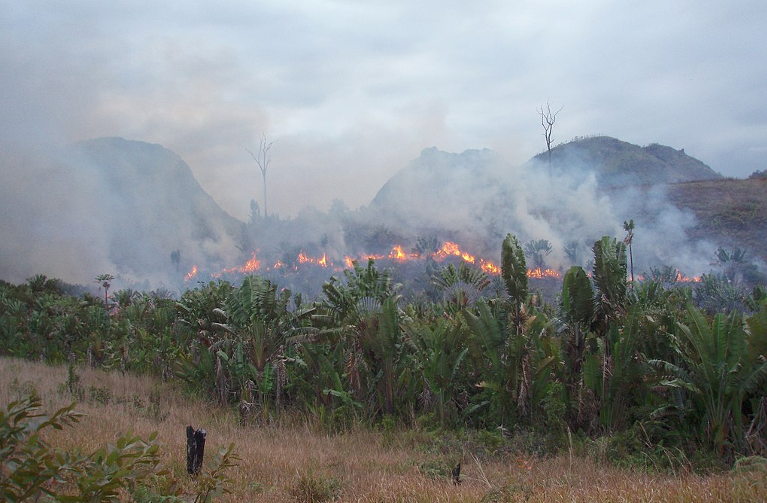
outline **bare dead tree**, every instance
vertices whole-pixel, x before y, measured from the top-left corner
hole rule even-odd
[[[540,107],[538,111],[541,119],[541,124],[544,130],[544,136],[547,148],[549,166],[551,163],[551,148],[553,140],[552,134],[554,125],[558,114],[562,109],[562,107],[553,113],[548,102],[546,104],[546,108]]]
[[[259,148],[257,154],[246,148],[246,150],[256,162],[262,175],[263,185],[264,211],[264,217],[268,217],[267,206],[267,186],[266,181],[268,168],[271,162],[271,156],[270,151],[274,142],[269,140],[266,134],[263,133],[259,143]]]

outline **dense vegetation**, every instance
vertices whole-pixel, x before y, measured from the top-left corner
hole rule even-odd
[[[358,424],[401,425],[448,429],[470,428],[508,435],[531,434],[530,448],[544,454],[572,444],[573,438],[606,438],[615,445],[618,459],[651,460],[656,466],[670,460],[669,451],[703,465],[731,463],[740,456],[767,454],[767,298],[761,287],[746,295],[724,277],[705,276],[699,286],[677,285],[669,271],[655,271],[633,284],[627,279],[626,244],[606,236],[594,244],[593,272],[575,266],[566,273],[558,302],[546,305],[528,284],[524,250],[511,234],[502,243],[502,295],[488,294],[489,277],[468,265],[448,265],[433,275],[434,288],[442,294],[434,300],[423,296],[404,301],[388,273],[369,261],[325,282],[321,298],[309,301],[257,276],[247,276],[238,287],[226,281],[204,283],[177,298],[122,289],[105,297],[67,295],[62,283],[38,275],[22,285],[0,284],[0,349],[5,355],[155,375],[184,382],[190,391],[238,410],[242,422],[269,422],[304,414],[336,432]],[[107,289],[109,280],[103,274],[98,281]]]

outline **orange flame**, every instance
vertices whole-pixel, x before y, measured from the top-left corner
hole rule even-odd
[[[192,268],[184,277],[184,281],[189,281],[193,279],[198,273],[198,267],[194,264]]]
[[[300,252],[297,259],[300,264],[304,264],[306,263],[319,265],[322,267],[328,267],[328,261],[327,257],[325,253],[319,258],[306,255],[304,252]]]
[[[395,245],[391,250],[387,258],[394,260],[401,261],[413,260],[421,258],[420,254],[416,253],[406,253],[403,249],[402,245]]]
[[[215,278],[220,278],[223,274],[239,273],[243,274],[250,273],[260,270],[261,266],[261,262],[257,258],[254,250],[250,259],[245,262],[242,266],[222,269],[219,273],[215,273],[210,275]]]
[[[683,282],[687,283],[692,282],[697,283],[702,281],[702,278],[699,276],[688,277],[684,275],[679,271],[678,270],[675,279],[678,282]]]
[[[394,245],[387,255],[373,254],[361,254],[357,260],[390,260],[401,262],[423,259],[429,257],[437,261],[441,261],[451,257],[455,257],[467,263],[477,265],[486,273],[492,275],[501,275],[501,269],[495,262],[482,258],[478,258],[474,255],[462,250],[458,244],[447,240],[436,252],[423,256],[418,253],[407,253],[402,245]],[[297,264],[313,264],[325,268],[331,267],[335,270],[340,270],[324,252],[321,257],[312,257],[301,251],[297,257]],[[243,266],[224,269],[219,273],[211,275],[215,278],[227,273],[248,273],[260,270],[261,264],[254,251],[252,257]],[[529,278],[561,278],[561,274],[557,270],[536,268],[528,270],[527,274]],[[354,257],[346,255],[343,259],[343,266],[348,269],[353,267]],[[271,268],[275,269],[287,266],[281,261],[276,261]],[[695,281],[701,280],[693,278],[686,280]]]
[[[260,261],[256,257],[255,251],[253,252],[252,257],[246,262],[242,268],[242,272],[252,272],[256,271],[260,269],[261,265]]]
[[[528,269],[527,274],[528,278],[534,278],[538,279],[547,278],[559,278],[562,276],[559,272],[552,269],[547,269],[536,268],[534,269]]]
[[[488,274],[495,275],[500,275],[501,269],[492,262],[481,259],[480,262],[480,266],[483,271]]]

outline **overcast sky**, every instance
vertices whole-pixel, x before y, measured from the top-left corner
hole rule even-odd
[[[62,143],[99,136],[120,136],[164,145],[183,156],[202,185],[228,211],[244,219],[251,198],[261,199],[260,176],[245,148],[256,148],[262,132],[275,141],[269,178],[271,207],[283,215],[294,214],[307,203],[325,210],[333,199],[342,199],[352,208],[368,203],[382,183],[428,146],[456,152],[469,148],[494,148],[511,162],[521,163],[545,148],[536,108],[547,102],[561,111],[554,130],[555,143],[581,135],[604,134],[642,145],[655,142],[683,149],[723,174],[742,177],[767,166],[767,65],[765,36],[767,1],[740,1],[435,1],[228,1],[224,2],[0,0],[0,139],[5,144]]]

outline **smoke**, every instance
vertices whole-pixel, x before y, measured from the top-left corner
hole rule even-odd
[[[328,269],[301,270],[301,281],[287,273],[298,265],[298,254],[327,260],[342,268],[345,258],[388,253],[393,245],[402,245],[407,252],[424,240],[458,242],[464,250],[498,264],[501,243],[507,232],[517,235],[521,242],[544,239],[551,244],[551,253],[544,258],[548,267],[563,270],[574,264],[587,266],[594,241],[605,235],[623,238],[623,220],[633,219],[636,225],[633,249],[636,273],[661,265],[674,265],[690,276],[707,271],[715,247],[711,243],[687,240],[686,234],[696,223],[693,215],[672,205],[661,186],[605,187],[595,167],[572,160],[555,167],[536,159],[522,165],[511,164],[492,150],[468,150],[458,155],[430,148],[388,180],[369,204],[353,211],[338,199],[327,212],[306,205],[293,218],[265,217],[256,203],[248,222],[239,222],[224,212],[197,184],[189,167],[176,155],[158,145],[106,137],[51,151],[16,150],[5,157],[4,182],[0,187],[0,209],[5,217],[0,224],[0,277],[17,282],[39,272],[71,282],[88,282],[99,273],[112,272],[122,281],[117,286],[182,288],[184,273],[198,265],[203,280],[242,263],[255,252],[265,271],[272,270],[282,285],[314,294],[331,273]],[[170,256],[176,249],[181,253],[178,264]]]
[[[36,274],[43,274],[70,282],[89,283],[97,274],[110,273],[118,277],[117,287],[155,288],[176,286],[184,268],[200,263],[221,267],[238,259],[235,238],[240,231],[240,224],[221,210],[195,181],[188,167],[179,157],[159,146],[113,138],[106,138],[82,143],[61,149],[7,149],[2,166],[4,183],[0,185],[0,209],[4,218],[0,220],[0,278],[18,282]],[[179,249],[181,261],[174,265],[170,254]]]

